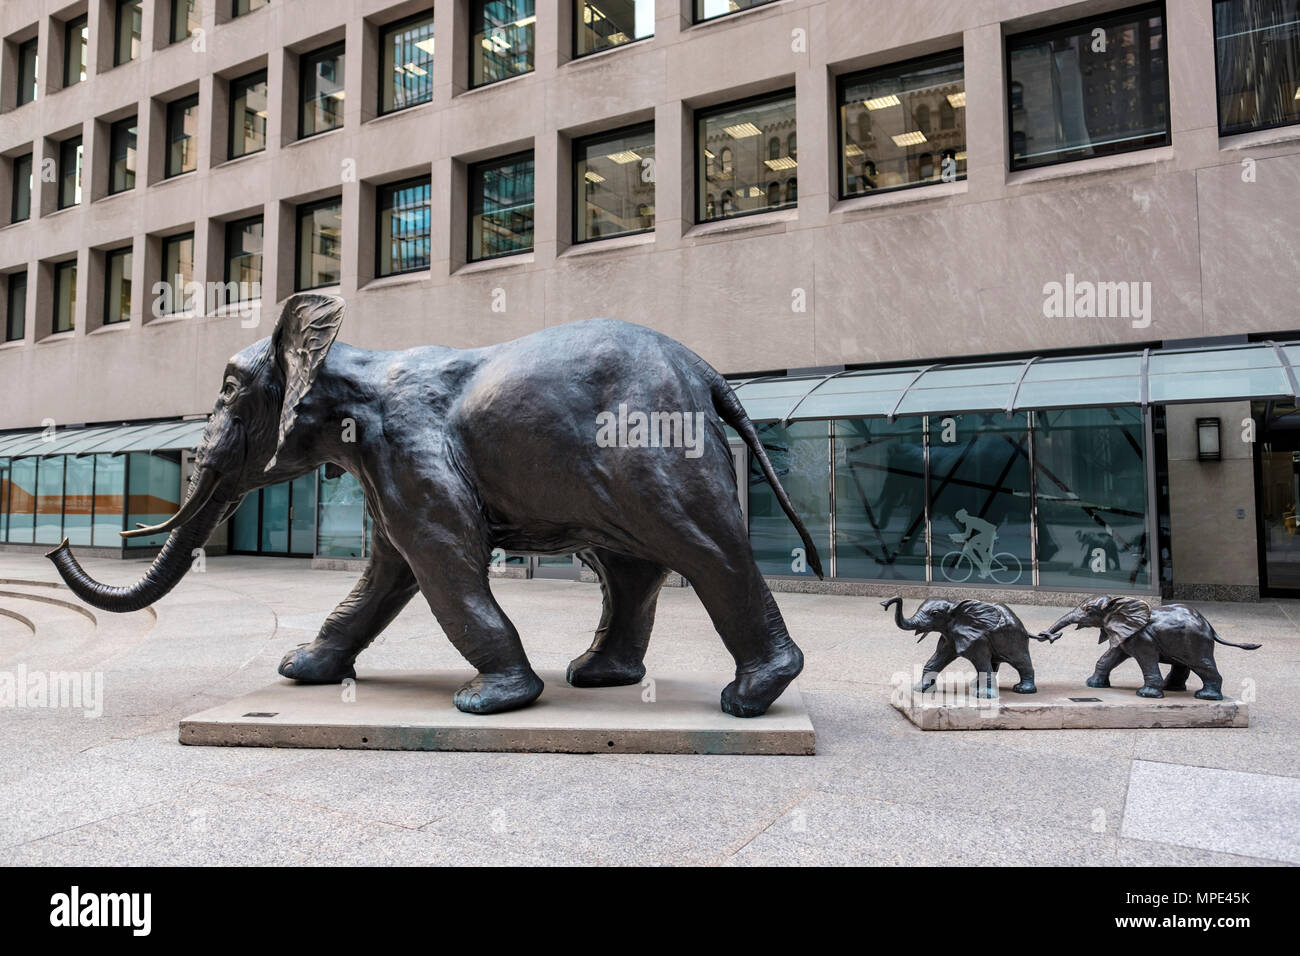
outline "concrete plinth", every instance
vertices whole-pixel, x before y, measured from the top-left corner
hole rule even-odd
[[[943,685],[924,694],[901,688],[894,688],[892,704],[920,729],[929,730],[1123,729],[1245,727],[1249,726],[1249,706],[1233,698],[1216,701],[1196,699],[1193,691],[1167,692],[1165,698],[1138,698],[1136,687],[1089,688],[1080,683],[1039,683],[1036,695],[1018,695],[1004,687],[996,700],[976,699],[973,685]]]
[[[762,718],[739,719],[723,713],[719,705],[720,690],[732,679],[727,675],[654,675],[654,685],[588,689],[571,688],[560,672],[541,672],[546,688],[538,702],[518,711],[486,716],[469,715],[454,709],[453,694],[472,674],[464,671],[415,672],[388,671],[359,674],[355,685],[301,685],[282,679],[265,688],[181,720],[179,740],[187,745],[449,751],[608,753],[672,753],[806,755],[815,753],[815,734],[796,686],[792,685]]]

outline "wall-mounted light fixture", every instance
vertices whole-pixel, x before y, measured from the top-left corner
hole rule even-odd
[[[1196,420],[1198,461],[1216,461],[1221,460],[1220,432],[1220,418],[1199,418]]]

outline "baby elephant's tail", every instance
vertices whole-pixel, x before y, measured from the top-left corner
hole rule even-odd
[[[1215,642],[1225,645],[1247,650],[1254,650],[1260,648],[1262,645],[1258,643],[1236,643],[1227,641],[1221,638],[1211,626],[1211,634]]]

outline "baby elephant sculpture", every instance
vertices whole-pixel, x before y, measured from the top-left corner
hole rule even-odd
[[[901,597],[895,596],[881,603],[887,611],[893,605],[896,626],[919,634],[918,643],[932,631],[939,633],[938,647],[924,667],[922,681],[914,688],[922,693],[933,686],[939,673],[960,656],[967,659],[977,670],[977,697],[988,698],[997,697],[996,673],[1002,663],[1008,663],[1016,670],[1020,680],[1011,690],[1022,695],[1036,693],[1033,668],[1028,648],[1029,639],[1049,640],[1044,636],[1030,634],[1012,610],[1004,604],[968,600],[957,602],[935,599],[924,601],[911,618],[903,618]]]
[[[401,351],[366,351],[335,342],[345,312],[343,299],[309,292],[289,298],[272,334],[231,358],[197,454],[188,496],[177,513],[163,524],[123,534],[171,534],[142,580],[130,587],[110,587],[88,578],[65,542],[49,554],[70,590],[94,607],[116,612],[137,611],[169,593],[192,564],[192,554],[250,491],[312,473],[320,465],[357,476],[374,522],[370,563],[351,593],[327,619],[314,642],[289,652],[280,664],[280,674],[305,683],[333,683],[353,676],[356,658],[419,592],[453,645],[478,672],[454,696],[460,711],[487,714],[527,706],[544,690],[516,631],[491,592],[488,567],[494,550],[578,555],[596,571],[605,604],[594,641],[567,669],[568,683],[582,688],[640,683],[660,588],[671,568],[690,581],[736,664],[735,679],[721,691],[721,709],[739,718],[762,715],[800,671],[804,661],[753,558],[724,422],[744,440],[805,545],[809,567],[822,576],[816,548],[783,489],[750,419],[723,377],[687,347],[648,328],[605,319],[553,327],[492,347],[464,350],[430,346]]]
[[[1073,623],[1077,628],[1100,628],[1099,643],[1110,642],[1110,647],[1096,663],[1094,672],[1086,681],[1088,687],[1110,687],[1109,675],[1115,667],[1130,656],[1137,661],[1143,673],[1144,685],[1136,691],[1140,697],[1161,698],[1164,690],[1185,691],[1189,672],[1195,672],[1204,684],[1194,697],[1209,700],[1222,700],[1222,678],[1214,660],[1214,643],[1218,643],[1247,650],[1255,650],[1262,645],[1250,643],[1239,644],[1223,640],[1199,612],[1178,603],[1154,608],[1135,598],[1104,595],[1090,599],[1059,619],[1043,636],[1055,640],[1061,630]],[[1171,665],[1168,676],[1161,678],[1160,663]]]

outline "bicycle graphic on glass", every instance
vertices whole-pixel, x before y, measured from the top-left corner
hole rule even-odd
[[[994,552],[998,532],[995,525],[983,519],[970,516],[964,508],[956,512],[955,521],[965,527],[965,531],[948,534],[952,542],[963,546],[944,555],[940,563],[940,570],[947,580],[954,583],[964,583],[977,571],[980,579],[990,579],[1001,584],[1015,584],[1022,574],[1022,564],[1016,556],[1009,552]]]

